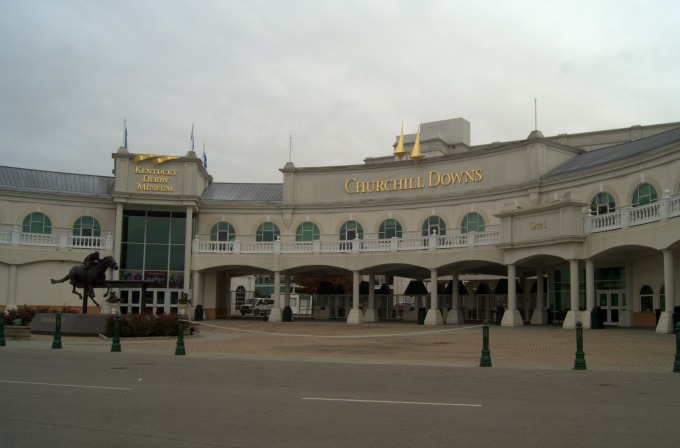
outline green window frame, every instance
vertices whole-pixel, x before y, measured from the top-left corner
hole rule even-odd
[[[395,219],[390,218],[383,221],[379,229],[379,239],[388,239],[396,237],[398,238],[402,238],[402,228],[400,223]]]
[[[267,222],[260,225],[257,230],[256,235],[256,242],[269,242],[276,241],[276,239],[280,237],[280,231],[277,225],[271,222]]]
[[[44,214],[40,212],[33,212],[25,217],[23,221],[22,228],[22,233],[45,234],[52,234],[52,226],[50,218]]]
[[[210,239],[212,241],[232,241],[236,239],[236,236],[234,228],[230,223],[222,221],[214,225],[211,230]]]
[[[351,220],[344,223],[341,228],[339,237],[341,241],[350,241],[356,239],[363,240],[364,234],[361,224],[353,220]]]
[[[657,202],[657,191],[651,184],[647,183],[641,183],[635,190],[633,195],[632,206],[635,207],[641,206]]]
[[[83,237],[101,237],[101,227],[98,221],[94,218],[90,216],[82,216],[76,220],[73,226],[73,235]]]
[[[475,212],[469,212],[463,219],[461,227],[461,233],[480,232],[485,232],[485,223],[483,217],[479,213]]]
[[[320,239],[320,234],[318,226],[311,222],[304,222],[297,227],[296,234],[296,241],[314,241]]]
[[[427,218],[424,222],[422,228],[422,236],[427,236],[431,235],[435,232],[439,236],[446,235],[446,226],[444,220],[438,216],[434,215]]]
[[[614,199],[612,195],[607,192],[599,192],[593,199],[591,203],[591,214],[596,215],[602,215],[616,211],[616,204]]]

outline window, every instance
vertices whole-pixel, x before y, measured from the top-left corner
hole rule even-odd
[[[298,226],[296,233],[296,241],[314,241],[320,239],[320,233],[318,227],[313,223],[309,222],[305,222]]]
[[[649,285],[644,285],[640,291],[640,311],[653,311],[653,290]]]
[[[358,222],[354,221],[348,221],[343,224],[341,228],[339,237],[341,241],[350,241],[356,239],[363,239],[363,228]]]
[[[636,189],[634,193],[632,203],[633,207],[635,207],[657,202],[657,193],[654,187],[648,183],[641,183]]]
[[[402,237],[402,229],[400,224],[397,220],[393,219],[386,219],[381,225],[379,231],[379,239],[387,239],[395,237],[400,238]]]
[[[601,192],[596,195],[593,199],[591,203],[591,214],[596,215],[601,215],[609,213],[614,212],[616,208],[614,199],[609,193],[605,192]]]
[[[210,241],[233,241],[236,237],[234,227],[230,224],[226,222],[219,222],[212,227],[210,237]]]
[[[280,236],[280,232],[278,226],[270,222],[266,222],[268,223],[264,223],[258,227],[256,235],[256,241],[261,242],[269,242],[274,241]]]
[[[466,215],[463,219],[461,227],[461,233],[478,232],[485,232],[485,225],[483,217],[479,214],[475,212],[471,212]]]
[[[24,219],[22,227],[22,233],[51,234],[51,220],[47,216],[42,213],[38,212],[34,212],[29,215]]]
[[[75,221],[73,228],[74,245],[79,246],[92,245],[92,237],[97,238],[101,236],[101,227],[97,220],[89,216],[84,216]]]
[[[436,233],[436,235],[446,235],[446,227],[444,221],[440,217],[436,216],[431,216],[423,223],[422,232],[422,236],[427,236]]]

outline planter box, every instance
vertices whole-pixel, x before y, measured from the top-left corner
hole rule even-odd
[[[15,340],[30,339],[31,335],[31,326],[7,326],[7,324],[4,328],[4,333],[6,338],[14,339]]]

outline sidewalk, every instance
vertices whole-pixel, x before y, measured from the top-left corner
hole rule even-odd
[[[482,326],[478,324],[427,326],[398,322],[384,322],[372,324],[350,325],[343,322],[311,321],[303,320],[284,323],[271,323],[253,319],[239,319],[195,322],[187,323],[197,330],[193,335],[184,337],[186,357],[270,359],[301,361],[479,367],[482,347]],[[649,329],[623,328],[583,330],[583,346],[587,368],[593,370],[672,372],[675,359],[676,337],[672,334],[658,334]],[[563,330],[560,326],[501,327],[489,325],[489,346],[493,368],[552,369],[573,369],[576,349],[576,330]],[[122,351],[129,353],[152,354],[174,356],[178,338],[122,338],[121,343]],[[99,351],[110,351],[111,339],[62,336],[62,350]],[[21,347],[28,349],[51,348],[52,335],[34,335],[28,340],[6,340],[7,347]]]

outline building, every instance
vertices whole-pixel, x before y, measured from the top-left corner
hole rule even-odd
[[[599,306],[605,324],[656,328],[656,332],[671,332],[678,292],[673,279],[680,274],[680,122],[546,137],[536,129],[523,140],[470,145],[470,123],[459,118],[421,124],[419,134],[399,136],[392,152],[359,165],[302,168],[286,163],[281,184],[215,183],[194,151],[182,157],[130,153],[124,146],[113,154],[114,177],[0,167],[0,278],[6,279],[0,289],[0,304],[10,308],[22,304],[78,307],[80,302],[66,286],[50,285],[48,279],[61,277],[93,250],[117,259],[120,269],[109,274],[113,280],[154,280],[162,286],[149,289],[145,306],[156,313],[176,311],[180,294],[186,291],[211,319],[234,312],[237,292],[251,289],[254,276],[273,276],[273,291],[284,291],[268,319],[279,322],[290,299],[290,280],[294,275],[321,278],[351,275],[353,290],[337,296],[320,296],[313,302],[317,316],[334,317],[328,309],[341,309],[348,323],[375,322],[408,296],[384,297],[372,287],[364,291],[361,282],[394,277],[393,293],[406,292],[408,281],[429,283],[429,294],[417,296],[417,305],[428,308],[424,324],[461,323],[468,319],[492,318],[500,305],[505,308],[499,322],[503,326],[557,322],[570,329],[580,320],[589,329],[592,310]],[[142,311],[141,288],[120,288],[121,311]],[[497,294],[480,294],[485,279],[494,283]],[[464,283],[476,289],[450,287]]]

